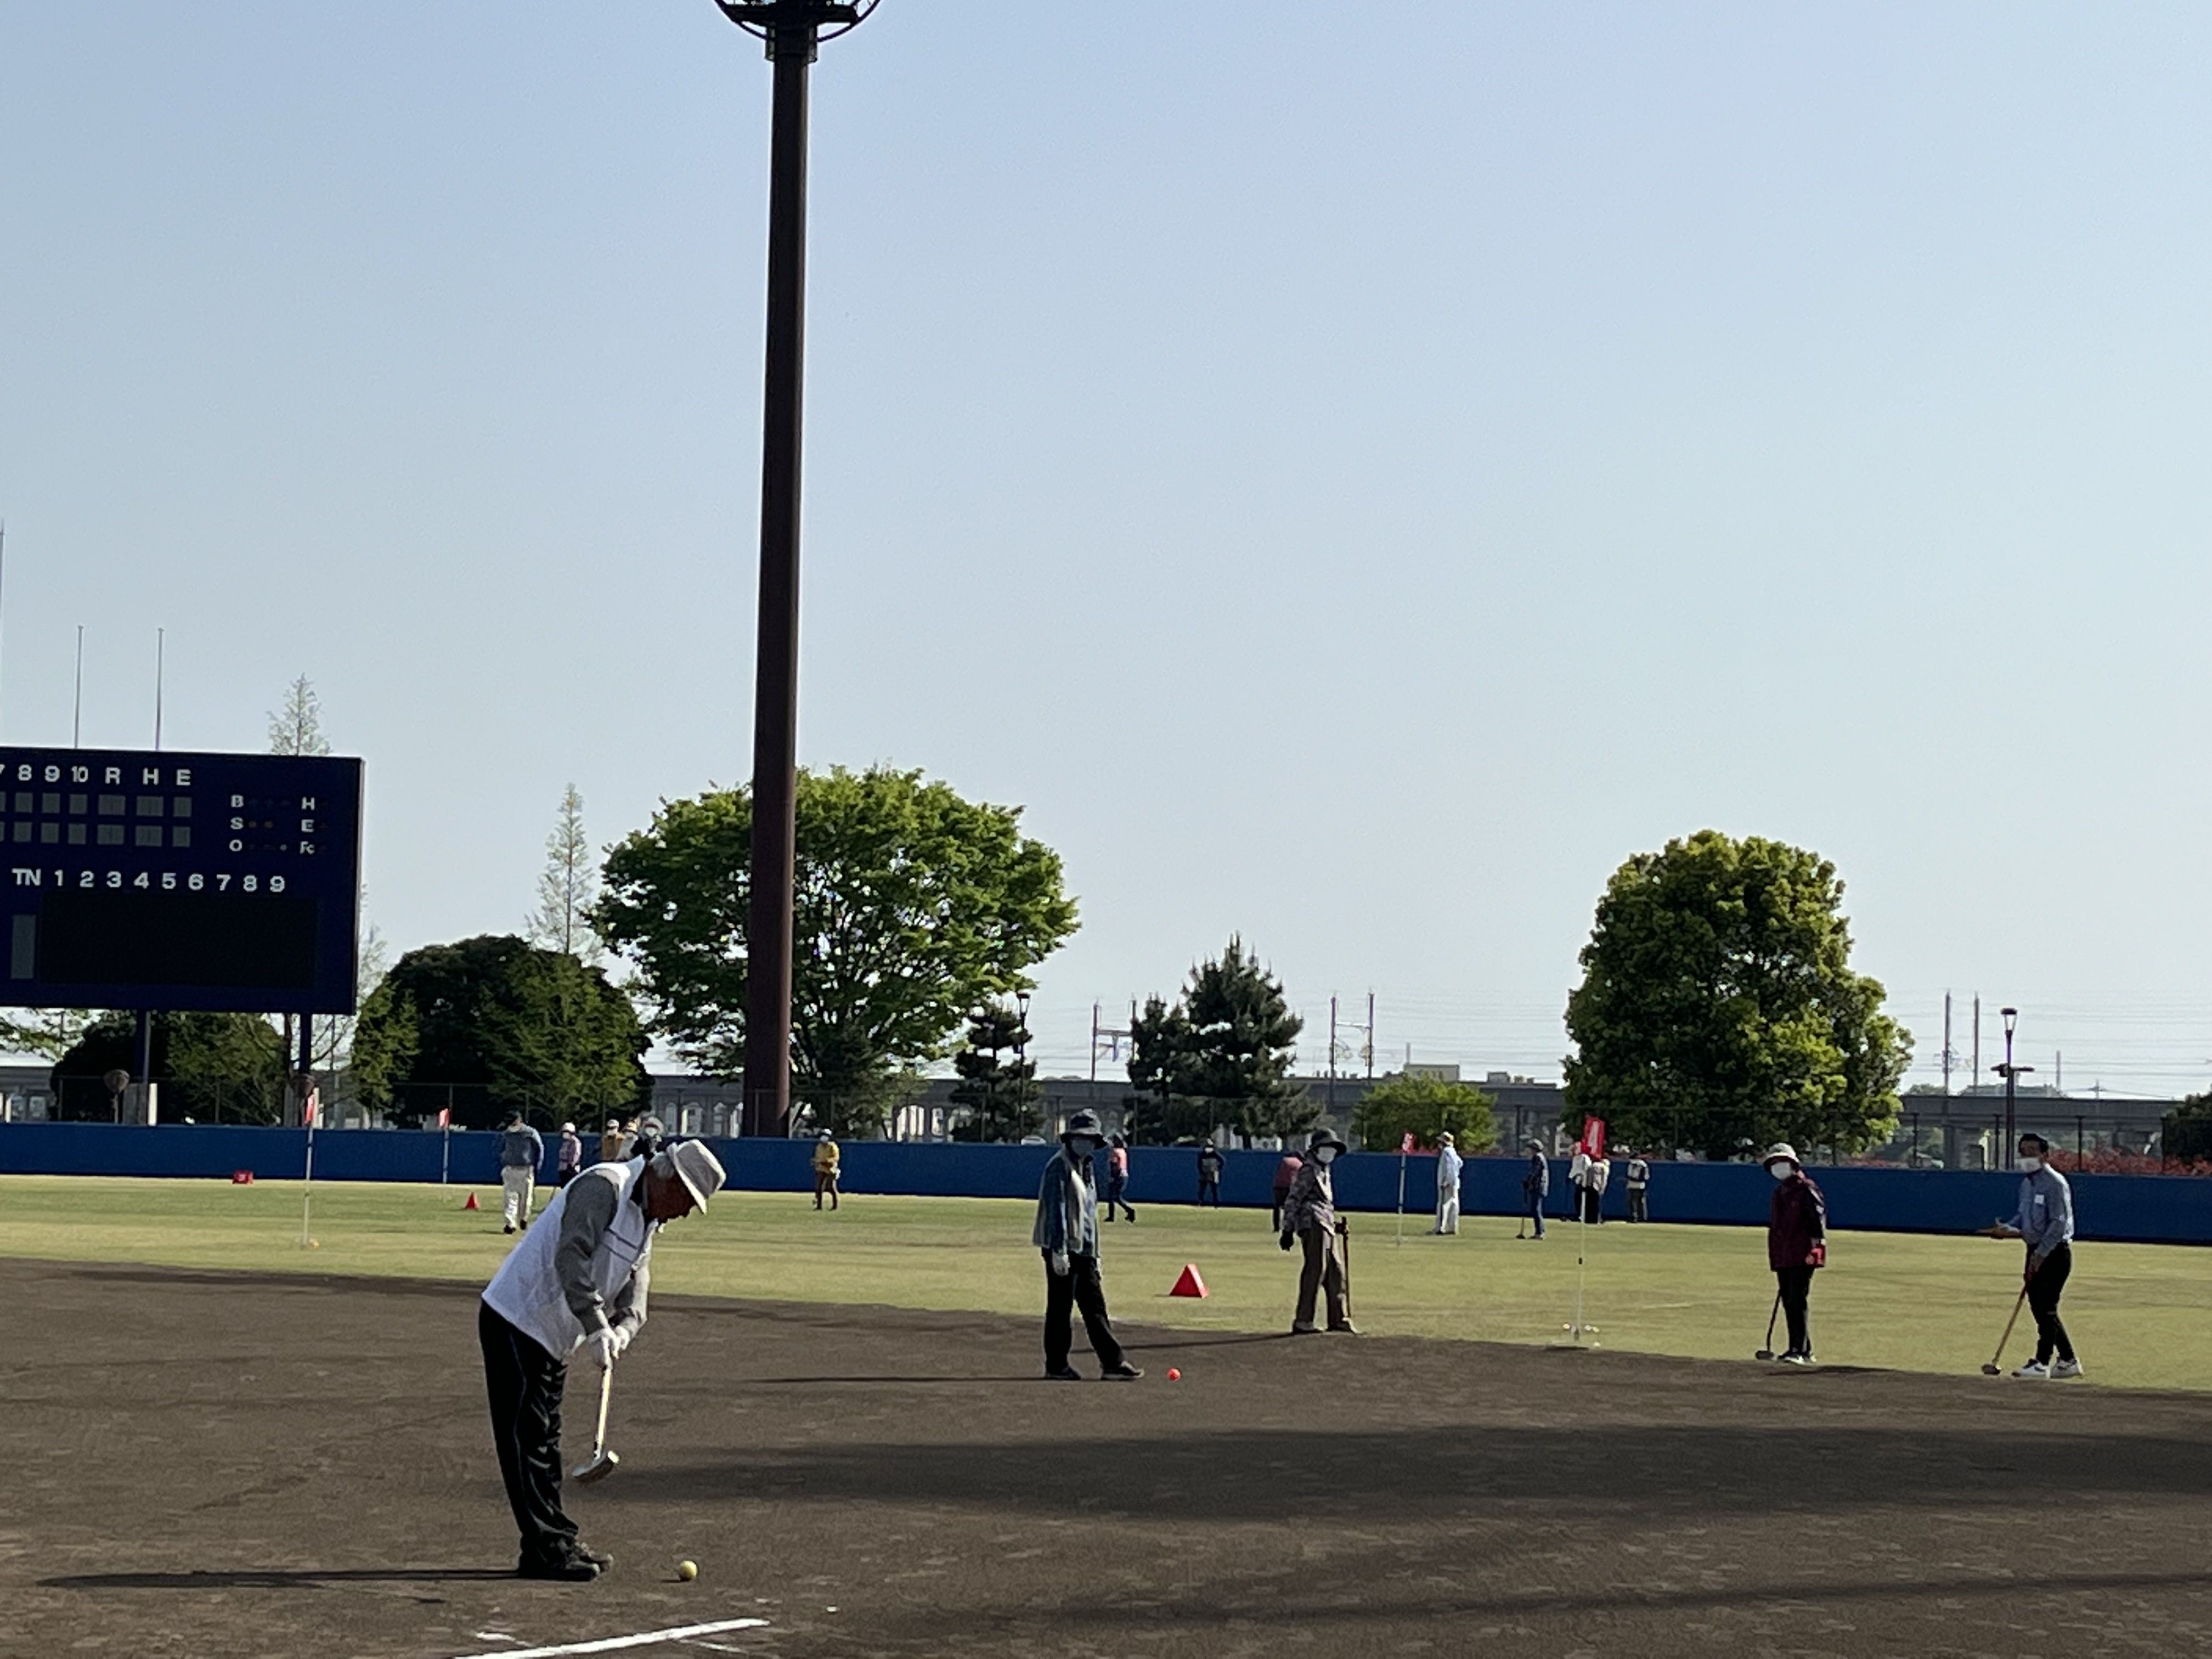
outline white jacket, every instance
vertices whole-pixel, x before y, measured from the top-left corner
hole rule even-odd
[[[583,1343],[587,1315],[595,1327],[601,1310],[611,1324],[628,1321],[634,1328],[643,1322],[651,1249],[659,1224],[647,1220],[641,1204],[631,1201],[646,1167],[642,1158],[592,1165],[575,1176],[524,1234],[482,1295],[492,1310],[558,1358],[564,1359]],[[559,1258],[565,1235],[575,1236],[579,1229],[565,1225],[570,1197],[595,1182],[611,1183],[616,1189],[612,1218],[591,1244],[587,1261],[568,1262],[566,1282]]]
[[[1455,1149],[1449,1147],[1439,1148],[1437,1172],[1438,1193],[1442,1195],[1455,1195],[1458,1192],[1463,1160]]]

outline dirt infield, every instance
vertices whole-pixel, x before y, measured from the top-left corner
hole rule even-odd
[[[1149,1377],[1131,1386],[1042,1382],[1032,1327],[998,1317],[668,1298],[617,1379],[614,1478],[571,1496],[588,1538],[618,1558],[610,1579],[577,1589],[507,1578],[514,1543],[487,1438],[469,1286],[0,1261],[0,1653],[453,1659],[687,1629],[694,1635],[605,1650],[653,1656],[1455,1654],[2029,1655],[2212,1652],[2212,1404],[2199,1397],[1845,1370],[1777,1375],[1762,1367],[1421,1341],[1129,1333]],[[682,1556],[700,1562],[697,1583],[673,1582]]]

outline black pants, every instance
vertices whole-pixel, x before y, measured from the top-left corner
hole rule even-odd
[[[1788,1352],[1810,1356],[1812,1352],[1808,1311],[1809,1291],[1815,1269],[1805,1264],[1776,1270],[1781,1304],[1787,1325]]]
[[[2054,1249],[2027,1281],[2027,1299],[2037,1322],[2038,1340],[2035,1356],[2038,1362],[2047,1364],[2054,1358],[2072,1361],[2075,1357],[2068,1334],[2057,1310],[2070,1271],[2070,1245],[2062,1244]]]
[[[1646,1188],[1632,1187],[1628,1190],[1628,1220],[1638,1223],[1649,1222]]]
[[[1071,1255],[1069,1273],[1065,1276],[1052,1274],[1047,1256],[1047,1298],[1044,1335],[1045,1370],[1054,1372],[1067,1365],[1072,1342],[1072,1312],[1079,1308],[1092,1350],[1104,1370],[1123,1364],[1123,1353],[1112,1329],[1104,1298],[1098,1258],[1095,1255]]]
[[[1202,1206],[1210,1201],[1215,1207],[1219,1207],[1218,1181],[1200,1176],[1197,1203]]]
[[[1126,1214],[1128,1220],[1134,1221],[1133,1209],[1127,1206],[1124,1198],[1127,1178],[1109,1176],[1106,1184],[1103,1210],[1100,1218],[1108,1221],[1113,1220],[1117,1205]]]
[[[556,1559],[573,1549],[579,1530],[561,1505],[561,1405],[568,1366],[483,1303],[480,1304],[479,1328],[495,1440],[502,1477],[520,1535],[523,1555],[536,1559]]]

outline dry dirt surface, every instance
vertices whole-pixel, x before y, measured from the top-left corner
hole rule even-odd
[[[0,1261],[0,1653],[446,1658],[505,1653],[1045,1656],[1380,1654],[2051,1656],[2212,1652],[2212,1401],[2042,1384],[1405,1340],[1127,1334],[1148,1376],[1136,1384],[1045,1382],[1032,1326],[992,1316],[657,1298],[650,1328],[616,1376],[611,1479],[568,1494],[588,1540],[617,1558],[609,1577],[585,1588],[520,1583],[483,1401],[472,1291],[464,1285]],[[579,1364],[568,1402],[569,1462],[586,1453],[596,1373]]]

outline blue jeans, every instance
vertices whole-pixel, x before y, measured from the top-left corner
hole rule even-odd
[[[1534,1223],[1534,1237],[1540,1238],[1545,1237],[1545,1220],[1542,1206],[1542,1195],[1531,1192],[1524,1194],[1527,1218]]]

